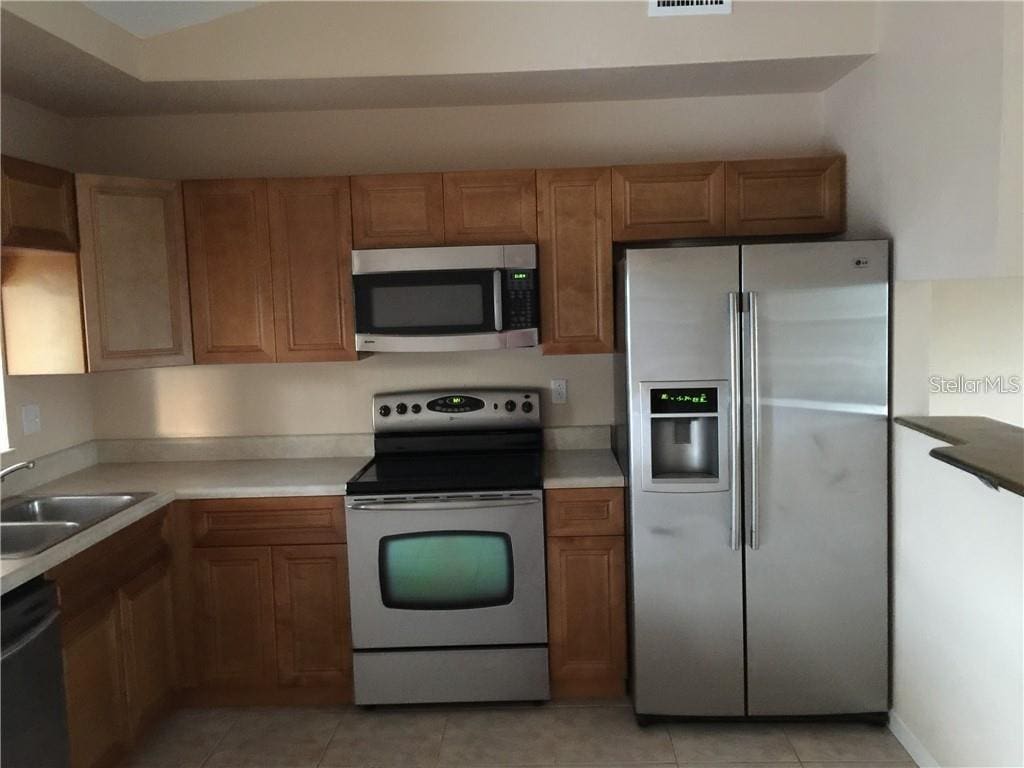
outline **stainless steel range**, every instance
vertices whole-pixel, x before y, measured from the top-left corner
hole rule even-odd
[[[374,396],[375,459],[348,482],[346,502],[356,705],[468,701],[541,700],[549,698],[539,392],[532,390],[476,390],[414,391]]]

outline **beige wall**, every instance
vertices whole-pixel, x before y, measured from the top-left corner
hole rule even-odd
[[[370,433],[370,398],[375,392],[432,387],[507,385],[547,388],[552,377],[568,379],[570,396],[567,404],[552,405],[544,395],[544,421],[547,426],[611,424],[611,355],[545,357],[535,350],[454,354],[378,354],[353,363],[201,366],[91,375],[96,384],[95,409],[98,437],[162,437],[358,433]]]
[[[729,16],[648,18],[646,2],[271,2],[206,23],[140,41],[78,4],[54,2],[5,2],[3,7],[135,77],[155,81],[244,80],[539,71],[863,54],[875,51],[874,3],[826,2],[749,2],[738,0]]]
[[[819,94],[717,97],[639,101],[472,107],[137,117],[82,118],[75,121],[79,170],[175,178],[312,175],[407,171],[562,166],[814,153],[822,148],[822,100]]]

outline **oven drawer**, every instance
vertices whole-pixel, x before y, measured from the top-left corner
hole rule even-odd
[[[345,543],[346,537],[343,496],[326,497],[303,497],[195,500],[188,503],[194,544],[198,546],[247,546]]]
[[[543,508],[541,491],[502,494],[453,494],[441,500],[419,497],[399,499],[349,497],[347,514],[349,571],[354,649],[371,649],[547,643]]]

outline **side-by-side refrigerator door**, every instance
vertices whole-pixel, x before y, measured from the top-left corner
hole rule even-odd
[[[739,265],[737,246],[634,249],[626,252],[625,289],[628,343],[630,442],[630,524],[634,706],[640,715],[735,716],[744,714],[743,628],[741,514],[736,446],[738,396],[734,395],[739,330],[737,312]]]
[[[746,582],[748,715],[813,715],[878,712],[888,709],[887,423],[888,411],[888,241],[755,245],[742,247],[742,284],[747,300],[744,316],[744,371],[746,506],[747,521]]]

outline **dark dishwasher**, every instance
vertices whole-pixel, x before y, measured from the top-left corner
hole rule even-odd
[[[0,765],[4,768],[68,768],[69,757],[58,606],[55,586],[40,577],[4,595],[0,601],[0,638],[2,647],[0,667]]]

